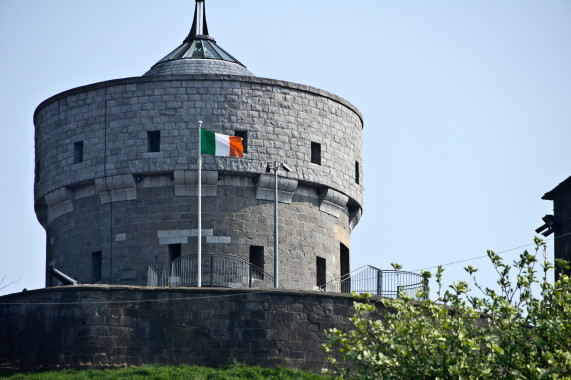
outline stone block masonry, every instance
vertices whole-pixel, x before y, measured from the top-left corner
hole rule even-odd
[[[149,288],[122,286],[91,285],[42,289],[0,297],[0,369],[26,370],[73,367],[77,368],[134,365],[153,363],[174,364],[182,363],[213,366],[221,365],[235,359],[249,364],[269,367],[284,366],[318,371],[326,365],[326,357],[319,345],[327,341],[323,331],[330,328],[349,329],[353,300],[350,295],[296,291],[200,288]]]
[[[302,85],[282,81],[251,77],[205,74],[131,78],[103,82],[67,91],[46,100],[37,109],[34,116],[37,133],[36,157],[41,158],[35,192],[37,200],[61,186],[69,187],[108,176],[106,184],[111,192],[132,189],[133,185],[125,175],[144,175],[175,172],[179,185],[179,171],[195,171],[197,142],[197,120],[204,120],[204,127],[222,133],[233,135],[235,130],[248,131],[248,152],[243,160],[206,158],[204,170],[258,174],[265,168],[265,162],[279,159],[296,169],[291,174],[292,178],[329,187],[349,196],[357,205],[362,206],[362,183],[355,182],[355,161],[361,162],[362,117],[358,110],[345,100],[325,91]],[[160,152],[148,152],[147,131],[161,131]],[[321,165],[311,163],[311,143],[317,139],[323,148]],[[85,160],[80,163],[73,163],[73,148],[76,141],[83,141]],[[132,191],[116,198],[135,197]],[[186,186],[189,178],[184,178],[180,184]]]
[[[349,327],[352,297],[310,291],[349,272],[350,233],[359,220],[363,209],[362,142],[363,117],[352,104],[333,94],[308,86],[258,77],[220,51],[222,59],[181,55],[186,43],[173,56],[156,64],[142,77],[106,81],[66,91],[45,100],[35,111],[35,161],[34,204],[38,220],[46,230],[46,262],[86,285],[53,288],[0,297],[0,367],[22,369],[174,363],[218,365],[232,359],[265,366],[282,365],[319,371],[326,363],[319,344],[325,342],[324,329]],[[274,268],[274,203],[279,207],[279,289],[143,288],[153,276],[153,267],[167,267],[171,261],[197,255],[200,244],[202,254],[238,257],[277,278]],[[222,134],[244,138],[244,158],[203,156],[200,205],[198,195],[199,119],[205,129]],[[279,171],[277,179],[265,170],[268,162],[286,163],[292,169]],[[193,27],[196,51],[207,49],[201,32]],[[46,287],[58,285],[56,279],[46,276]]]
[[[84,284],[92,282],[91,253],[101,251],[102,261],[100,283],[111,283],[127,285],[147,285],[146,275],[149,265],[164,265],[169,258],[168,244],[181,244],[181,256],[194,255],[198,239],[196,197],[177,197],[171,180],[171,186],[142,187],[137,190],[137,199],[120,202],[111,202],[101,205],[99,195],[94,195],[75,200],[73,211],[60,216],[48,225],[48,234],[54,238],[49,240],[48,252],[54,252],[52,265]],[[280,248],[281,286],[290,289],[312,290],[316,284],[316,255],[327,260],[326,278],[328,282],[340,276],[339,244],[349,247],[349,219],[346,207],[337,217],[321,211],[321,197],[314,187],[298,186],[290,204],[280,203]],[[271,274],[273,270],[273,201],[256,199],[257,185],[251,179],[242,186],[232,185],[238,177],[226,175],[219,181],[217,197],[203,198],[203,254],[222,254],[237,255],[248,261],[251,245],[264,247],[263,270]],[[65,235],[52,234],[52,230],[65,230]]]
[[[248,142],[244,158],[204,156],[202,179],[203,231],[211,231],[203,239],[203,253],[236,255],[250,261],[251,249],[261,249],[263,269],[273,275],[273,203],[275,195],[274,175],[264,172],[268,161],[286,162],[292,172],[279,171],[280,233],[280,286],[290,289],[313,289],[316,285],[316,261],[326,260],[325,277],[328,282],[341,276],[340,253],[344,246],[348,248],[350,233],[362,214],[363,193],[361,144],[363,124],[360,112],[344,99],[319,89],[292,83],[243,75],[202,74],[174,75],[152,75],[101,82],[67,91],[45,100],[35,111],[36,155],[35,208],[47,236],[46,261],[82,283],[96,282],[123,285],[146,285],[147,267],[162,264],[169,259],[169,249],[179,249],[181,256],[195,255],[198,237],[190,232],[197,229],[197,192],[198,120],[203,120],[204,128],[227,135],[241,134]],[[46,286],[57,285],[51,277],[46,277]],[[75,156],[79,145],[81,149],[81,160]]]

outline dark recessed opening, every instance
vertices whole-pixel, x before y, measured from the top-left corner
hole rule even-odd
[[[84,146],[83,141],[79,141],[74,143],[74,162],[75,164],[83,162],[83,152]]]
[[[316,285],[319,287],[323,287],[323,289],[325,289],[326,279],[326,259],[318,256],[316,258]]]
[[[360,177],[359,162],[356,161],[355,164],[355,181],[358,185],[360,182]]]
[[[264,276],[264,246],[250,246],[249,261],[255,268],[252,268],[252,278],[263,280]]]
[[[40,179],[40,161],[38,158],[35,162],[35,183],[38,183]]]
[[[148,148],[148,152],[159,152],[160,150],[160,131],[147,131]]]
[[[321,144],[316,142],[311,142],[311,163],[318,164],[316,165],[321,165]]]
[[[91,274],[92,282],[94,283],[100,280],[101,280],[102,274],[102,254],[101,250],[96,252],[92,252],[91,257]]]
[[[168,244],[169,261],[171,261],[171,262],[181,257],[181,244],[179,243],[177,244]]]
[[[241,137],[242,139],[243,153],[247,153],[248,150],[247,145],[248,147],[247,131],[243,131],[240,130],[236,131],[235,132],[235,136]]]
[[[350,261],[349,248],[340,242],[340,262],[341,284],[341,293],[350,293],[351,289],[350,268]]]

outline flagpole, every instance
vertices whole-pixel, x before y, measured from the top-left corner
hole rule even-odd
[[[279,226],[278,219],[278,175],[277,175],[279,167],[277,161],[274,162],[275,184],[275,191],[274,214],[274,288],[279,288],[279,264],[278,233],[278,224]]]
[[[202,162],[201,145],[201,137],[202,121],[198,121],[199,126],[198,131],[198,188],[197,186],[198,194],[198,240],[197,263],[198,267],[197,278],[197,287],[201,287],[201,250],[201,239],[202,237],[201,228],[201,179]]]

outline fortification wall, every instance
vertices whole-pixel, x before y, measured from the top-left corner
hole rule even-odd
[[[319,370],[326,365],[325,356],[319,346],[326,341],[324,330],[331,328],[349,329],[349,320],[353,299],[348,295],[313,292],[202,288],[154,288],[93,285],[50,288],[0,297],[0,368],[31,369],[43,368],[138,365],[149,363],[183,363],[215,366],[236,359],[247,363],[273,367],[278,365]]]
[[[236,254],[248,259],[249,246],[263,246],[266,264],[273,262],[273,223],[274,177],[265,171],[267,161],[286,162],[293,170],[279,172],[280,229],[281,233],[280,285],[296,289],[312,289],[316,282],[316,257],[325,258],[327,281],[341,276],[340,250],[350,248],[350,232],[358,222],[362,211],[363,186],[361,161],[362,117],[356,108],[341,98],[321,90],[293,83],[253,77],[202,74],[150,76],[109,81],[69,90],[44,101],[34,114],[36,149],[35,207],[38,219],[47,232],[46,262],[84,283],[98,282],[116,284],[145,285],[147,265],[166,260],[168,244],[182,244],[182,254],[196,254],[197,224],[197,194],[198,120],[203,120],[205,128],[228,135],[245,132],[247,146],[244,159],[204,156],[202,183],[203,188],[204,252]],[[55,285],[55,281],[47,277],[46,286]],[[272,275],[274,269],[268,264],[264,269]],[[93,264],[92,255],[100,260]]]

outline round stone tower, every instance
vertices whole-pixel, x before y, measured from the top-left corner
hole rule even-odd
[[[350,232],[358,222],[362,211],[363,187],[361,146],[363,122],[361,114],[352,104],[331,93],[304,85],[256,77],[208,35],[203,0],[197,0],[192,31],[179,47],[156,64],[144,76],[101,82],[69,90],[45,100],[35,111],[35,208],[37,217],[47,233],[46,262],[82,283],[97,283],[145,285],[150,283],[151,270],[186,257],[197,257],[198,231],[197,165],[198,153],[198,120],[203,121],[203,128],[222,134],[243,137],[244,158],[203,156],[202,175],[202,256],[236,257],[263,270],[269,278],[274,272],[274,172],[267,172],[268,162],[285,163],[292,171],[279,170],[279,287],[294,289],[312,289],[349,272]],[[45,286],[54,286],[58,282],[47,274]]]

